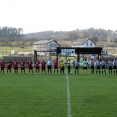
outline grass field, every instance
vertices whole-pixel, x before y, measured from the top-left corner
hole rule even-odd
[[[19,46],[13,47],[15,46],[11,47],[13,46],[1,46],[0,49],[0,58],[2,58],[3,54],[5,56],[9,56],[11,53],[11,51],[15,50],[19,52],[33,52],[33,50],[31,49],[34,49],[30,46],[26,46],[25,48],[17,47]]]
[[[82,74],[77,75],[73,74],[67,75],[69,74],[27,74],[29,73],[23,74],[16,74],[12,73],[10,74],[4,73],[6,74],[0,74],[0,117],[117,117],[117,76],[115,75],[91,75],[89,72],[88,75]]]

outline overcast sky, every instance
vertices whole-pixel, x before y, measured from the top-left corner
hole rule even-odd
[[[24,33],[36,32],[52,30],[55,31],[66,31],[78,29],[87,29],[91,27],[96,28],[100,28],[110,30],[117,30],[117,0],[0,0],[0,26],[3,27],[5,26],[18,28],[22,28],[24,29]]]

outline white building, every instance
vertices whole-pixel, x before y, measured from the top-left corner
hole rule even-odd
[[[97,45],[90,39],[86,38],[84,39],[77,39],[76,42],[75,40],[71,46],[74,47],[95,47]]]
[[[52,52],[52,51],[55,51],[57,47],[61,47],[60,46],[55,40],[41,40],[37,42],[36,42],[33,44],[34,50],[38,51],[51,51],[51,52],[46,52],[45,53],[45,55],[51,54],[49,55],[55,55],[56,53],[57,52]],[[38,52],[40,53],[42,52]]]

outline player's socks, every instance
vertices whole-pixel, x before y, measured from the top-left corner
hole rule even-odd
[[[93,74],[93,70],[91,70],[91,74]]]
[[[99,69],[99,73],[100,75],[100,71]]]
[[[76,72],[79,74],[79,71]]]
[[[97,71],[96,69],[96,73],[97,75]]]
[[[88,73],[87,69],[86,71],[86,75]]]
[[[106,71],[104,69],[104,71],[106,75]]]

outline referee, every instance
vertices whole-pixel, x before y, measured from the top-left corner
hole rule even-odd
[[[70,64],[70,58],[67,63],[68,69],[68,74],[70,74],[71,65]]]
[[[62,60],[60,63],[60,74],[62,71],[64,75],[64,62]]]

